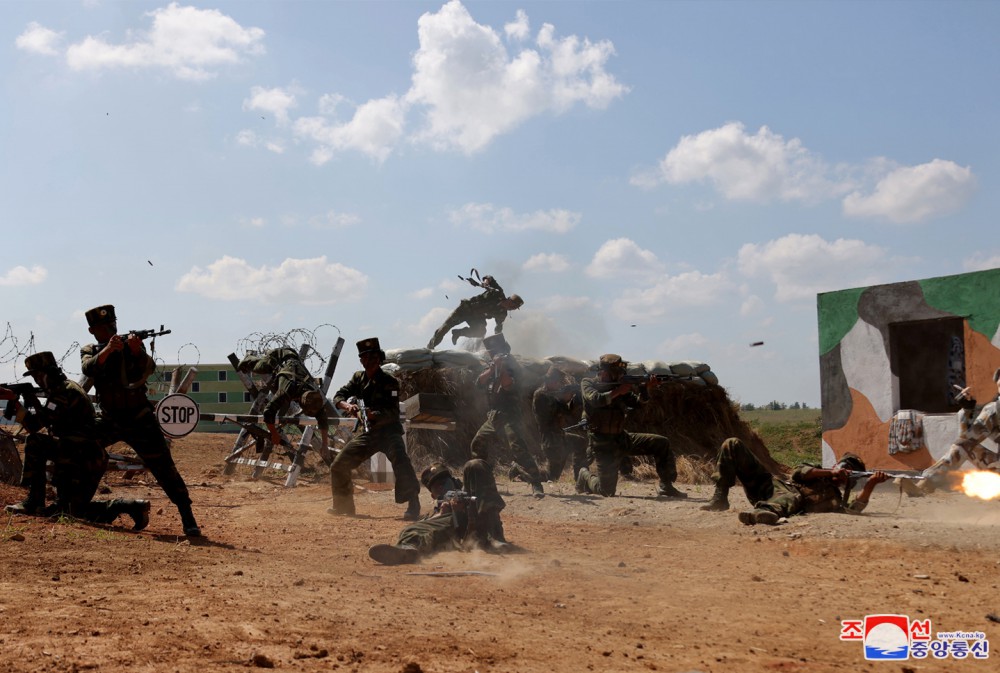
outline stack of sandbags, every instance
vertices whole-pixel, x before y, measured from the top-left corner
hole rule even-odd
[[[485,351],[473,352],[462,350],[445,350],[443,351],[434,351],[432,354],[433,364],[443,368],[467,368],[476,370],[480,370],[486,367],[488,355]]]
[[[695,361],[678,361],[669,363],[662,361],[647,361],[642,364],[651,375],[668,375],[682,378],[699,384],[718,385],[718,378],[711,370],[708,364]]]
[[[549,365],[554,366],[562,371],[566,374],[576,378],[581,378],[593,375],[595,370],[590,362],[566,356],[550,356],[544,359]]]
[[[406,371],[414,371],[432,367],[434,363],[432,351],[425,348],[412,348],[410,349],[394,349],[386,352],[386,363],[393,364]]]

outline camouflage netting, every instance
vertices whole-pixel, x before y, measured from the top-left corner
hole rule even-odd
[[[759,437],[739,416],[725,389],[706,364],[692,362],[672,363],[648,362],[630,367],[630,374],[649,372],[677,377],[661,384],[653,393],[649,403],[629,415],[626,427],[629,431],[658,433],[668,437],[676,454],[714,463],[720,443],[729,437],[738,437],[747,443],[768,469],[779,473],[788,469],[773,460]],[[442,458],[450,465],[458,466],[470,457],[470,443],[487,415],[486,394],[474,384],[486,365],[485,355],[461,351],[428,351],[424,349],[389,351],[386,369],[401,381],[401,400],[420,393],[447,394],[455,405],[456,431],[411,430],[408,434],[408,451],[418,472],[435,459]],[[523,395],[523,413],[529,446],[541,465],[545,463],[538,445],[540,441],[531,410],[531,397],[549,367],[556,365],[576,382],[594,374],[594,363],[556,356],[540,360],[514,355],[522,370],[520,384]],[[504,447],[496,446],[491,452],[491,459],[501,465],[511,463],[512,457]]]

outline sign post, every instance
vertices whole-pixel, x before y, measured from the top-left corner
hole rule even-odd
[[[189,396],[177,392],[166,396],[157,403],[155,410],[157,420],[164,435],[173,438],[183,437],[194,431],[200,419],[200,413],[197,403]]]

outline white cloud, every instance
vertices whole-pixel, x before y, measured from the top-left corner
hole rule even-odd
[[[896,223],[916,222],[950,213],[956,211],[966,203],[976,189],[976,179],[969,167],[962,167],[951,161],[935,159],[931,162],[914,166],[896,168],[879,180],[872,193],[866,196],[857,190],[843,199],[843,214],[852,217],[871,217],[884,218]]]
[[[516,13],[516,17],[514,21],[505,24],[504,31],[508,39],[520,41],[526,40],[530,34],[530,27],[527,15],[522,9],[518,9]]]
[[[254,267],[242,259],[225,256],[205,268],[195,267],[178,281],[176,289],[183,292],[191,292],[211,299],[230,300],[258,300],[268,303],[317,305],[332,304],[364,294],[369,279],[362,272],[338,263],[329,263],[325,256],[309,259],[286,259],[277,267]]]
[[[243,101],[243,109],[264,112],[273,116],[279,125],[286,125],[289,121],[289,111],[297,106],[296,94],[294,89],[285,89],[277,87],[270,89],[258,86],[251,87],[250,97]]]
[[[15,44],[18,49],[34,53],[46,55],[57,55],[64,33],[49,29],[35,22],[30,22],[25,31],[15,39]]]
[[[416,299],[426,299],[432,296],[434,292],[434,288],[427,287],[429,288],[422,288],[414,291],[409,294],[410,297]]]
[[[361,217],[353,213],[344,213],[331,210],[321,215],[309,218],[309,222],[313,227],[323,229],[342,229],[356,225],[361,222]]]
[[[775,298],[780,302],[814,298],[820,292],[877,284],[884,281],[891,266],[903,261],[890,258],[884,249],[859,240],[841,239],[830,242],[817,235],[792,234],[764,244],[744,244],[738,254],[739,269],[745,276],[768,279],[776,285]]]
[[[616,315],[625,320],[638,320],[646,318],[658,319],[671,313],[674,309],[715,304],[735,293],[735,286],[723,273],[705,275],[697,271],[692,271],[673,276],[664,275],[654,284],[646,289],[630,288],[613,302],[613,309]]]
[[[759,313],[763,309],[765,305],[762,299],[756,295],[750,295],[743,300],[740,309],[740,315],[745,317]]]
[[[9,271],[0,277],[0,287],[12,287],[41,284],[47,278],[48,272],[44,267],[36,265],[29,268],[20,265],[10,269]]]
[[[648,187],[661,183],[680,184],[709,181],[726,199],[766,203],[774,200],[811,202],[842,194],[851,187],[848,183],[828,177],[831,171],[825,163],[806,149],[798,139],[786,140],[763,125],[755,135],[749,135],[741,122],[730,122],[719,128],[704,131],[696,135],[683,136],[676,146],[670,150],[655,172],[633,177],[632,184]]]
[[[89,36],[66,49],[66,62],[72,70],[94,70],[125,67],[137,69],[155,67],[165,68],[178,78],[192,80],[205,80],[214,77],[218,67],[242,62],[245,56],[263,53],[262,41],[265,33],[261,28],[244,28],[230,17],[216,10],[205,10],[172,4],[148,13],[153,19],[150,30],[130,32],[128,43],[111,44],[102,37]]]
[[[598,249],[586,270],[587,275],[597,278],[630,277],[643,277],[661,273],[664,267],[655,254],[648,250],[643,249],[630,239],[620,238],[607,241]]]
[[[548,254],[544,253],[539,253],[530,257],[522,266],[525,271],[544,272],[558,273],[568,270],[570,266],[568,259],[563,255],[552,253]]]
[[[236,134],[235,138],[236,144],[249,147],[254,147],[258,146],[259,142],[258,136],[253,130],[243,129]]]
[[[266,225],[267,221],[265,218],[259,217],[254,217],[250,218],[240,218],[239,222],[244,226],[256,228],[262,228]]]
[[[457,226],[464,227],[484,232],[537,230],[563,234],[570,231],[580,222],[581,214],[562,209],[555,209],[518,214],[508,207],[497,207],[490,203],[468,203],[449,213],[449,220]]]
[[[1000,268],[1000,253],[992,255],[981,253],[976,253],[964,260],[963,265],[967,271],[976,271]]]
[[[593,108],[603,108],[628,90],[603,69],[615,50],[608,40],[595,43],[572,36],[556,40],[552,25],[545,24],[536,38],[537,50],[528,48],[510,55],[494,28],[476,23],[460,1],[451,0],[436,13],[425,13],[418,21],[419,47],[413,58],[414,70],[411,88],[405,98],[410,103],[423,106],[424,124],[415,138],[441,150],[456,149],[470,154],[483,149],[497,136],[510,131],[528,119],[547,112],[562,113],[578,102]],[[519,14],[514,24],[508,24],[508,35],[516,36],[527,29],[527,16]]]
[[[663,341],[657,348],[657,352],[667,357],[675,359],[691,359],[691,350],[702,350],[701,347],[705,346],[710,342],[705,336],[698,332],[694,332],[677,336]]]
[[[408,325],[406,328],[407,332],[422,339],[427,338],[439,327],[450,314],[452,310],[448,308],[436,307],[427,312],[415,325]]]
[[[585,296],[571,296],[553,295],[553,296],[542,298],[535,302],[533,308],[537,311],[545,314],[563,311],[575,311],[590,306],[596,305],[596,303],[592,298]]]
[[[353,118],[344,124],[332,123],[324,117],[305,117],[297,119],[294,124],[294,132],[300,137],[311,139],[319,145],[312,153],[313,164],[321,165],[331,160],[335,152],[346,150],[359,151],[381,162],[387,158],[403,134],[407,107],[395,95],[369,101],[356,108]]]

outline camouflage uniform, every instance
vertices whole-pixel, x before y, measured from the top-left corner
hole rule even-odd
[[[961,409],[958,413],[960,426],[960,436],[951,446],[948,453],[923,472],[921,476],[927,479],[938,477],[961,466],[965,461],[969,461],[978,469],[1000,472],[1000,455],[981,444],[989,438],[996,442],[1000,439],[1000,401],[994,401],[984,406],[977,416],[973,407]]]
[[[370,431],[365,433],[360,423],[353,438],[336,457],[331,467],[330,475],[334,509],[337,514],[354,514],[352,473],[361,463],[380,451],[386,455],[392,465],[395,478],[395,499],[397,503],[411,502],[419,494],[419,483],[405,446],[399,408],[399,381],[379,368],[370,380],[364,371],[357,371],[351,378],[335,395],[335,403],[345,402],[351,397],[363,400],[369,413]]]
[[[467,509],[458,509],[441,513],[443,501],[438,501],[434,513],[426,518],[406,526],[399,534],[395,547],[415,550],[409,562],[415,562],[416,558],[440,551],[466,548],[469,543],[489,547],[494,541],[502,544],[506,542],[500,517],[505,504],[497,489],[495,479],[489,464],[482,460],[474,459],[467,462],[462,469],[466,492],[475,498],[475,502],[466,505]],[[447,474],[453,490],[462,490],[462,484]],[[425,478],[425,485],[429,486]]]
[[[660,481],[657,493],[674,497],[687,497],[672,486],[677,477],[675,456],[666,437],[649,433],[632,433],[624,430],[626,416],[628,411],[647,401],[645,389],[641,388],[641,392],[612,398],[611,392],[620,384],[601,381],[595,378],[585,378],[581,383],[585,417],[588,422],[588,450],[596,460],[596,470],[593,474],[588,468],[581,469],[578,476],[578,490],[606,496],[615,496],[621,460],[625,456],[651,455]]]
[[[717,486],[726,492],[735,485],[737,478],[742,483],[745,494],[755,510],[771,511],[779,517],[788,517],[801,512],[815,513],[834,512],[858,514],[864,510],[868,503],[859,500],[849,501],[849,492],[837,484],[830,478],[809,479],[805,476],[819,464],[803,463],[796,467],[788,481],[770,474],[742,441],[736,438],[731,438],[722,443],[718,456],[717,471],[713,476],[716,480]]]
[[[130,445],[179,512],[185,533],[190,536],[197,536],[201,534],[193,515],[191,499],[187,487],[174,462],[168,445],[155,417],[154,407],[147,397],[146,379],[155,369],[155,363],[143,346],[139,353],[133,353],[127,343],[121,351],[111,353],[102,364],[98,358],[105,344],[90,344],[81,349],[82,374],[92,378],[101,412],[98,428],[104,448],[120,441]],[[115,323],[114,309],[110,306],[101,306],[87,312],[87,319],[92,328],[97,324],[108,322]]]
[[[286,414],[292,402],[302,404],[303,395],[310,392],[319,394],[319,390],[311,374],[302,362],[297,351],[287,346],[271,350],[263,356],[249,355],[244,357],[239,364],[238,369],[260,375],[271,377],[267,388],[273,393],[262,413],[265,423],[274,424],[277,417]],[[328,412],[324,404],[315,414],[318,429],[328,429]]]
[[[94,407],[85,392],[77,383],[66,380],[60,369],[56,366],[48,369],[44,408],[40,413],[19,415],[20,423],[29,434],[25,442],[24,461],[21,484],[30,491],[26,502],[42,508],[45,502],[46,462],[53,461],[53,485],[56,491],[56,505],[45,513],[63,513],[97,523],[111,523],[121,514],[143,516],[142,508],[148,513],[148,505],[143,501],[120,499],[105,501],[92,501],[109,462],[99,438]],[[27,358],[30,370],[32,361],[44,356],[56,365],[50,353],[44,352]],[[47,428],[48,434],[40,433]]]
[[[575,394],[568,400],[561,399],[561,390],[550,391],[543,385],[534,392],[532,400],[532,410],[541,438],[541,448],[548,462],[547,476],[550,481],[557,481],[562,473],[569,453],[573,454],[573,474],[575,479],[580,469],[586,466],[585,447],[576,441],[572,450],[567,447],[568,441],[578,440],[576,436],[568,437],[563,428],[573,424],[580,410],[579,396]]]
[[[522,418],[522,407],[520,389],[518,385],[519,367],[514,359],[508,355],[503,363],[515,381],[507,390],[501,386],[496,372],[489,377],[485,384],[487,392],[489,411],[485,421],[478,430],[471,443],[471,453],[473,457],[489,462],[489,445],[494,441],[500,441],[506,444],[511,450],[515,464],[524,479],[531,483],[537,496],[541,488],[541,473],[524,440],[525,434]]]
[[[508,311],[499,304],[506,298],[504,291],[494,280],[489,286],[483,285],[484,291],[475,297],[461,300],[459,306],[449,315],[441,326],[436,330],[427,347],[432,350],[440,343],[452,328],[463,323],[467,323],[467,327],[454,330],[452,337],[453,343],[457,342],[458,337],[464,336],[470,338],[483,338],[486,333],[486,322],[489,318],[495,320],[494,334],[501,333]]]

